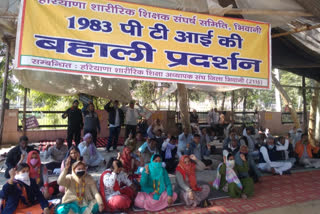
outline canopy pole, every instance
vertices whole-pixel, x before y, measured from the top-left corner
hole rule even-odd
[[[282,37],[280,36],[285,36],[297,33],[311,30],[315,29],[320,28],[320,24],[312,26],[304,26],[300,28],[296,28],[291,31],[289,31],[281,33],[274,34],[273,33],[272,38]]]
[[[27,99],[27,94],[28,90],[29,89],[25,88],[24,93],[24,97],[23,112],[23,125],[22,123],[23,127],[23,135],[26,136],[26,115]]]
[[[10,58],[9,60],[11,47],[9,39],[10,38],[4,37],[3,40],[5,43],[7,47],[6,50],[6,55],[4,75],[2,90],[1,108],[0,111],[0,146],[2,146],[2,141],[4,124],[5,108],[5,104],[7,88],[8,74],[9,70],[9,66]]]
[[[307,133],[308,129],[307,118],[307,113],[306,98],[306,90],[305,86],[306,86],[305,80],[305,76],[303,76],[302,79],[302,88],[303,104],[303,117],[304,129],[304,133]]]

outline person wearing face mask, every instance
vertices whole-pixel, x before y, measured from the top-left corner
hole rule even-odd
[[[95,180],[86,172],[87,167],[85,163],[81,161],[75,162],[72,166],[72,175],[68,174],[68,169],[71,165],[71,159],[67,159],[66,164],[66,168],[62,172],[57,180],[58,184],[65,187],[65,194],[62,199],[62,203],[56,209],[56,214],[66,214],[70,213],[89,214],[95,214],[104,210],[103,202],[100,194],[98,191]]]
[[[280,174],[278,175],[287,174],[291,174],[290,169],[292,168],[292,164],[291,162],[283,161],[282,154],[283,146],[279,147],[274,145],[274,138],[270,136],[268,136],[266,145],[261,146],[260,151],[258,168],[263,171],[270,172],[273,174]]]
[[[100,192],[102,196],[104,203],[105,211],[111,211],[109,212],[118,211],[125,211],[129,209],[131,205],[135,195],[135,188],[134,186],[128,177],[128,175],[123,171],[123,167],[121,161],[111,157],[107,165],[107,171],[103,172],[100,178]]]
[[[150,163],[146,165],[144,170],[143,170],[140,182],[141,188],[141,193],[140,191],[134,201],[135,206],[144,209],[148,211],[159,211],[164,209],[171,205],[177,198],[177,194],[173,192],[171,182],[168,175],[166,169],[162,167],[161,158],[159,155],[153,155]]]
[[[85,162],[87,166],[92,167],[96,167],[103,163],[104,159],[100,152],[97,149],[93,141],[93,139],[91,133],[87,133],[83,138],[84,141],[78,145],[79,151],[80,151],[80,155],[83,157],[83,161]]]
[[[240,156],[243,162],[242,166],[235,164],[234,156],[225,151],[224,154],[224,163],[220,164],[217,170],[217,175],[216,179],[213,184],[215,188],[221,191],[227,192],[231,197],[237,198],[242,197],[240,198],[246,199],[252,196],[254,192],[254,184],[252,179],[248,176],[243,176],[241,175],[248,174],[249,166],[246,158],[244,154],[241,154]]]
[[[5,172],[5,178],[9,179],[10,178],[9,171],[10,169],[15,168],[18,164],[22,163],[26,163],[27,157],[28,152],[29,152],[34,149],[32,148],[34,147],[28,146],[28,137],[24,136],[22,136],[19,141],[19,145],[16,146],[10,150],[7,156],[5,164],[6,164],[7,168]]]
[[[0,197],[5,200],[4,208],[0,208],[1,213],[8,214],[15,214],[36,213],[53,214],[54,210],[52,205],[45,199],[38,186],[35,180],[29,177],[29,165],[25,163],[21,163],[17,165],[16,169],[14,168],[9,171],[10,178],[4,186],[0,192]]]
[[[199,205],[203,201],[207,198],[210,192],[210,187],[206,184],[199,186],[197,184],[196,174],[196,170],[203,171],[204,165],[193,155],[188,156],[184,154],[180,159],[179,163],[176,169],[176,178],[180,191],[180,198],[186,205],[194,208]]]
[[[82,159],[80,155],[80,151],[79,151],[78,147],[72,146],[69,150],[65,158],[62,162],[61,165],[61,172],[65,169],[66,163],[69,158],[71,163],[70,165],[67,169],[67,174],[71,174],[72,170],[71,168],[72,164],[81,159]],[[59,186],[59,190],[62,194],[63,193],[65,192],[65,188],[63,186]]]
[[[301,137],[301,140],[297,142],[296,146],[295,151],[299,158],[299,163],[303,165],[307,168],[312,168],[312,167],[316,168],[320,168],[320,160],[312,157],[318,153],[320,149],[319,146],[315,146],[311,145],[308,139],[308,135],[307,134],[303,134]]]
[[[53,182],[50,187],[48,180],[49,182],[48,175],[48,171],[45,165],[41,163],[40,156],[38,152],[36,151],[32,151],[28,153],[27,160],[27,164],[28,164],[30,168],[29,173],[30,178],[35,179],[38,186],[46,199],[52,198],[51,197],[54,192],[54,187]]]

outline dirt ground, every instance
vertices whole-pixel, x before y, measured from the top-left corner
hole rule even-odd
[[[261,211],[253,212],[249,213],[252,214],[319,214],[320,212],[320,199],[318,200],[310,201],[302,203],[294,204],[293,205],[276,208],[266,209]]]

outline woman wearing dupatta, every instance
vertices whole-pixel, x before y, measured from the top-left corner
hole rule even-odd
[[[71,146],[64,160],[62,161],[61,166],[61,173],[65,168],[65,164],[69,157],[71,162],[69,167],[67,167],[67,174],[71,174],[72,170],[71,167],[73,164],[81,159],[80,152],[81,151],[77,148],[79,147]],[[65,192],[65,188],[63,186],[59,186],[59,190],[62,194],[63,193]]]
[[[0,193],[0,197],[5,200],[4,207],[0,207],[0,212],[6,214],[13,214],[38,213],[51,214],[55,211],[52,207],[44,197],[34,179],[30,179],[29,174],[29,165],[25,163],[20,163],[22,164],[18,164],[17,169],[12,169],[9,171],[10,177],[8,181],[3,187]]]
[[[80,155],[83,157],[83,161],[85,162],[87,166],[92,167],[96,167],[103,163],[104,159],[100,152],[97,149],[92,139],[93,139],[91,133],[87,133],[83,138],[84,141],[79,144],[78,147],[80,151]]]
[[[182,201],[184,201],[187,206],[197,207],[203,200],[207,199],[208,196],[210,192],[210,187],[207,185],[203,185],[199,186],[197,185],[196,174],[196,170],[203,170],[205,167],[202,162],[197,159],[194,155],[189,156],[187,155],[183,155],[180,159],[179,163],[176,169],[176,175],[177,183],[180,189],[181,189],[180,193],[180,197]]]
[[[29,177],[35,180],[39,188],[43,194],[46,199],[49,199],[54,192],[54,187],[49,187],[48,178],[48,171],[45,165],[43,164],[41,164],[40,156],[38,152],[34,150],[28,153],[27,160],[27,165],[28,163],[30,169],[29,172]]]
[[[245,156],[241,153],[241,158],[244,162],[242,166],[235,164],[234,156],[226,152],[224,155],[224,163],[219,164],[217,171],[217,177],[213,185],[218,190],[226,192],[232,197],[237,198],[241,197],[245,199],[252,196],[254,192],[254,183],[251,177],[239,177],[238,175],[249,171],[249,166]]]
[[[135,146],[136,142],[135,139],[132,138],[132,134],[130,134],[128,139],[126,140],[124,149],[123,150],[120,156],[120,160],[122,163],[124,171],[129,175],[132,175],[137,168],[139,164],[137,160],[134,158],[134,154],[133,153],[136,147]]]
[[[135,200],[135,206],[142,208],[149,211],[159,211],[166,208],[174,202],[177,198],[177,194],[173,192],[171,183],[166,170],[162,167],[161,158],[159,155],[153,155],[150,163],[146,165],[144,170],[143,170],[140,182],[141,188],[141,192],[139,192]]]
[[[65,187],[65,194],[62,199],[62,204],[58,206],[56,210],[56,214],[66,214],[70,213],[83,214],[95,214],[103,211],[104,207],[102,199],[98,191],[96,184],[94,180],[90,175],[86,173],[86,166],[84,162],[80,161],[75,162],[72,166],[72,175],[67,175],[71,162],[70,157],[66,162],[66,168],[63,170],[58,179],[58,184]]]
[[[123,167],[121,161],[115,158],[111,158],[108,163],[106,171],[101,174],[100,181],[100,192],[104,203],[105,211],[125,211],[129,209],[131,205],[135,195],[135,189],[132,183],[127,174],[123,171]]]

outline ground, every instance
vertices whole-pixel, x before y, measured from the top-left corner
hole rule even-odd
[[[264,176],[261,183],[255,185],[255,196],[251,199],[244,201],[241,199],[225,199],[213,200],[214,206],[208,209],[201,209],[191,210],[183,206],[179,206],[173,207],[159,213],[199,213],[220,213],[224,214],[231,213],[271,214],[280,214],[284,213],[297,214],[307,213],[312,214],[320,213],[320,171],[316,170],[300,170],[300,172],[296,171],[292,175],[286,176]],[[209,182],[214,180],[216,173],[214,170],[207,170],[197,174],[198,177],[203,181]],[[105,170],[105,166],[101,166],[96,170],[89,172],[97,181],[101,173]],[[102,148],[97,149],[102,153],[106,160],[113,156],[117,156],[117,152],[106,153]],[[0,170],[0,188],[7,181],[4,177],[4,167]],[[0,149],[0,155],[7,151],[10,149]],[[50,176],[50,180],[56,180],[58,176]],[[138,212],[142,214],[149,212]],[[0,163],[4,165],[4,160]],[[120,151],[123,147],[119,147]]]

